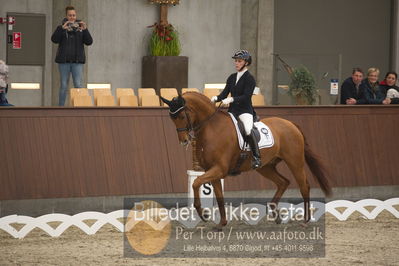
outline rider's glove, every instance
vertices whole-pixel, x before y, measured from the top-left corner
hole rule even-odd
[[[212,96],[211,101],[212,102],[214,103],[217,102],[218,98],[217,96]]]
[[[233,97],[227,97],[229,98],[224,98],[226,99],[222,100],[222,103],[226,105],[231,103],[235,100],[234,99]]]

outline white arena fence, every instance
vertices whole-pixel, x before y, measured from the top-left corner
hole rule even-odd
[[[108,213],[94,212],[85,212],[74,215],[56,214],[58,213],[49,214],[38,217],[33,217],[18,215],[11,215],[0,218],[0,229],[6,232],[15,238],[23,238],[36,228],[38,228],[42,230],[52,237],[57,237],[66,231],[69,227],[74,226],[78,228],[88,235],[96,234],[105,224],[112,224],[119,232],[124,232],[125,228],[123,223],[118,220],[125,217],[130,210],[119,210]],[[389,211],[394,217],[399,218],[399,212],[394,206],[399,204],[399,198],[393,198],[384,201],[373,199],[366,199],[355,202],[344,200],[339,200],[323,203],[315,201],[310,202],[317,208],[325,203],[325,212],[332,215],[341,221],[345,221],[356,211],[360,213],[364,219],[374,219],[383,211]],[[11,224],[20,224],[25,225],[19,230],[15,229]],[[47,223],[56,222],[60,223],[55,229]],[[85,223],[86,220],[95,220],[94,224],[90,226]],[[316,221],[325,213],[316,214]],[[371,211],[367,211],[366,207],[374,207]],[[338,211],[339,208],[347,208],[342,212]],[[289,203],[279,203],[279,207]]]

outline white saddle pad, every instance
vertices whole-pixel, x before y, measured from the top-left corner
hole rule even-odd
[[[260,140],[258,143],[259,149],[269,148],[273,146],[274,144],[274,140],[272,132],[269,127],[262,122],[255,122],[254,125],[259,131],[260,135]],[[235,126],[236,131],[238,138],[239,146],[241,150],[242,150],[250,151],[250,147],[247,143],[245,147],[243,147],[244,143],[244,140],[239,130],[238,123],[235,117],[230,112],[229,114]]]

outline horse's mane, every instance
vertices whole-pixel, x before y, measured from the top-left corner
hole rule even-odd
[[[215,106],[208,97],[201,93],[193,91],[189,91],[182,94],[183,98],[186,98],[188,95],[188,97],[191,101],[192,98],[194,101],[199,101],[204,104],[209,106],[212,109],[209,109],[213,112],[217,111],[220,114],[230,117],[228,113],[224,110],[219,108],[218,110],[216,106]]]
[[[182,94],[183,98],[188,98],[188,100],[191,100],[198,101],[202,104],[209,106],[210,110],[210,111],[214,112],[216,111],[220,114],[225,115],[229,117],[229,114],[224,110],[216,107],[211,101],[208,97],[201,93],[193,91],[189,91]]]
[[[213,108],[210,110],[215,111],[216,108],[214,104],[213,105],[209,98],[202,94],[197,92],[187,92],[182,95],[184,99],[191,100],[195,102],[197,101],[201,103],[199,104],[205,105],[210,107],[208,108]]]

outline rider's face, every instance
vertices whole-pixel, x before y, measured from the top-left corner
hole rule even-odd
[[[246,61],[242,59],[235,59],[235,69],[238,71],[240,71],[243,67],[244,66],[246,65]]]

